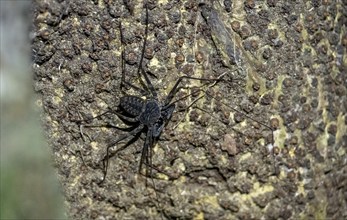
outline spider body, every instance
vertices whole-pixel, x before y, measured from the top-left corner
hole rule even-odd
[[[174,104],[165,105],[161,105],[158,100],[154,98],[146,99],[141,98],[137,96],[129,96],[127,95],[120,98],[120,107],[128,114],[135,118],[128,118],[124,120],[126,120],[140,123],[142,125],[150,130],[154,130],[155,137],[159,136],[164,126],[170,119],[175,108]]]

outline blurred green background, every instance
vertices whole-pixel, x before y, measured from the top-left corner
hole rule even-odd
[[[45,142],[39,117],[39,112],[35,106],[35,102],[36,98],[33,90],[32,81],[33,75],[31,71],[30,46],[30,37],[35,34],[30,32],[31,28],[31,1],[27,0],[1,0],[0,3],[0,71],[1,125],[0,148],[1,152],[0,185],[0,219],[65,219],[63,200],[56,173],[49,148]]]

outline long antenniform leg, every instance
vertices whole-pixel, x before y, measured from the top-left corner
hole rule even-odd
[[[145,36],[142,49],[140,61],[137,73],[138,73],[139,76],[140,74],[141,73],[143,77],[144,77],[147,84],[147,86],[149,89],[154,98],[157,98],[157,94],[154,87],[151,82],[147,75],[143,69],[143,68],[142,64],[145,51],[146,47],[147,38],[148,32],[148,6],[146,1],[145,5],[146,13],[146,23],[145,32]]]
[[[221,77],[216,79],[199,78],[195,77],[185,76],[181,76],[176,82],[174,86],[169,93],[164,102],[164,104],[165,106],[170,104],[175,95],[179,90],[180,89],[179,85],[182,81],[184,79],[188,79],[202,81],[213,82],[217,82],[222,80]]]
[[[142,62],[143,64],[143,59],[146,47],[147,38],[148,32],[148,11],[147,2],[146,4],[146,19],[145,36],[141,53],[141,55],[138,69],[137,71],[137,75],[141,77],[141,74],[144,78],[146,83],[146,90],[140,88],[125,80],[125,62],[124,64],[125,56],[123,47],[122,49],[122,70],[121,87],[125,84],[131,87],[135,90],[140,92],[143,95],[148,95],[149,92],[154,98],[157,98],[157,92],[156,92],[154,87],[147,75],[143,69]],[[122,26],[120,22],[120,32],[121,42],[124,43],[123,39]],[[141,82],[143,83],[142,79]]]
[[[125,61],[125,55],[123,46],[122,46],[121,57],[121,63],[122,73],[121,84],[121,88],[125,85],[126,85],[134,89],[134,90],[139,92],[143,95],[148,95],[149,93],[149,92],[141,88],[140,88],[125,80],[125,64],[124,59]],[[120,22],[120,32],[121,44],[123,45],[124,39],[123,41],[123,37],[122,26]]]

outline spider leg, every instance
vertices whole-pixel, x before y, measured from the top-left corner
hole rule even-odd
[[[154,166],[153,165],[152,159],[153,157],[153,149],[155,141],[154,137],[156,137],[154,135],[157,131],[154,130],[157,128],[153,127],[148,130],[141,157],[139,168],[139,173],[146,176],[146,177],[150,177],[153,178],[152,173],[152,169],[156,170],[157,172],[162,173],[169,177],[169,179],[176,179],[178,178],[174,177],[168,173],[159,169]],[[145,174],[143,174],[141,173],[143,164],[149,168],[151,169],[146,169]]]
[[[161,170],[151,164],[147,163],[144,163],[144,164],[152,169],[156,170],[158,173],[161,173],[165,175],[171,180],[178,179],[179,176],[173,176],[173,175],[168,173],[168,172]]]
[[[150,136],[150,140],[149,145],[147,149],[147,153],[146,160],[144,163],[144,164],[148,164],[152,165],[153,148],[154,147],[153,143],[154,145],[153,138],[153,129],[150,130],[152,130]],[[150,165],[149,168],[147,166],[146,171],[146,176],[150,176],[152,179],[152,170]]]
[[[122,47],[122,70],[121,87],[125,85],[127,85],[134,89],[134,90],[138,91],[143,95],[147,95],[151,94],[153,97],[157,99],[157,93],[147,74],[143,69],[142,63],[146,47],[147,38],[148,32],[148,8],[146,3],[146,21],[145,36],[142,49],[141,54],[139,65],[137,72],[137,74],[140,78],[141,84],[145,84],[144,87],[146,87],[146,89],[142,89],[125,80],[125,65],[124,61],[125,59],[124,50]],[[120,22],[120,32],[121,42],[123,42],[122,26]],[[141,80],[141,76],[143,76],[146,82],[146,84]]]
[[[147,39],[148,31],[148,8],[146,3],[146,23],[145,32],[145,36],[142,49],[140,61],[137,73],[139,74],[137,75],[142,75],[144,78],[146,82],[147,86],[154,98],[157,98],[157,94],[154,87],[149,78],[147,74],[143,69],[142,64],[145,51]]]
[[[169,104],[171,105],[167,105],[162,107],[162,111],[161,113],[165,120],[169,120],[170,119],[172,115],[174,110],[175,110],[175,105],[173,104]]]
[[[144,127],[143,123],[142,125],[141,123],[138,127],[128,133],[121,136],[116,140],[107,146],[106,156],[105,156],[103,160],[104,170],[104,174],[103,178],[99,183],[99,184],[103,183],[105,179],[107,174],[108,168],[109,152],[112,147],[121,141],[131,136],[133,136],[141,132]],[[113,154],[117,154],[120,151],[126,148],[129,145],[125,145],[118,149],[117,149],[115,153]],[[105,162],[106,159],[106,164]]]
[[[115,112],[116,115],[120,118],[128,122],[133,123],[138,122],[138,117],[133,118],[122,115],[121,113]]]
[[[121,84],[121,88],[125,85],[126,85],[132,88],[136,91],[137,91],[143,95],[149,95],[149,92],[141,88],[140,88],[125,80],[125,61],[124,63],[125,58],[124,49],[122,45],[121,54],[121,63],[122,73]],[[122,26],[120,22],[119,26],[120,30],[120,33],[121,43],[125,42],[123,41],[123,37]],[[144,84],[143,82],[140,83]]]
[[[274,133],[273,135],[274,129],[272,127],[266,124],[265,123],[255,119],[246,114],[239,110],[223,102],[220,103],[226,106],[236,112],[240,114],[244,117],[259,124],[268,129],[271,131],[271,144],[274,145]],[[212,96],[212,95],[207,92],[206,91],[206,95],[214,99],[216,98]]]
[[[150,176],[152,181],[153,186],[155,191],[156,198],[158,202],[158,204],[160,208],[160,212],[163,213],[163,211],[159,201],[159,196],[158,196],[154,181],[152,175],[152,168],[153,168],[152,164],[153,148],[154,144],[154,140],[153,133],[155,129],[154,126],[150,127],[149,126],[147,133],[146,138],[143,149],[140,162],[139,172],[141,175],[142,164],[144,164],[151,169],[146,169],[146,173],[145,175],[146,177]],[[146,179],[146,187],[147,185],[147,177]]]
[[[148,161],[148,151],[150,147],[151,149],[153,142],[152,133],[153,133],[151,128],[148,128],[147,135],[146,133],[146,138],[144,144],[144,148],[143,146],[140,162],[139,167],[139,171],[141,174],[142,169],[142,165]],[[146,174],[144,175],[148,175],[148,171],[146,169]]]
[[[113,112],[112,110],[107,110],[107,111],[100,114],[91,118],[86,119],[74,120],[70,120],[73,122],[83,122],[92,120],[104,115],[108,113]],[[71,115],[70,110],[68,110],[68,111]]]
[[[169,104],[172,100],[177,92],[179,91],[180,87],[178,87],[181,82],[183,79],[187,79],[203,81],[216,82],[221,81],[221,77],[220,77],[216,79],[199,78],[195,77],[185,76],[181,76],[176,82],[174,86],[169,93],[165,100],[164,105],[165,106]]]
[[[110,123],[106,123],[104,124],[100,124],[84,125],[80,125],[81,129],[84,127],[90,128],[101,127],[110,128],[114,128],[120,130],[127,130],[127,128],[125,128],[119,127]]]

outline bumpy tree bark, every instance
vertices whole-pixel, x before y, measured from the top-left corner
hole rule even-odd
[[[35,1],[34,26],[36,36],[33,41],[35,80],[35,89],[41,96],[41,102],[45,113],[43,119],[65,194],[70,216],[74,218],[149,219],[182,218],[210,219],[261,218],[269,219],[309,217],[322,218],[347,218],[345,191],[347,191],[346,162],[347,137],[346,132],[347,117],[346,34],[346,4],[329,1],[290,2],[282,1],[148,1],[148,35],[143,65],[161,98],[165,97],[179,77],[185,75],[208,78],[217,78],[223,74],[223,81],[211,85],[189,80],[184,82],[176,99],[193,94],[177,103],[176,111],[153,150],[153,178],[140,175],[138,169],[144,138],[144,133],[124,150],[110,158],[109,172],[103,185],[98,184],[103,175],[102,162],[107,146],[120,135],[127,132],[110,127],[94,127],[86,126],[110,124],[121,127],[127,127],[115,114],[106,114],[93,120],[90,118],[111,109],[116,111],[122,92],[137,95],[134,90],[120,89],[122,66],[121,52],[124,48],[126,79],[141,87],[137,74],[137,70],[145,37],[146,15],[143,2],[135,1],[80,1]],[[123,41],[120,36],[120,23],[122,23]]]

